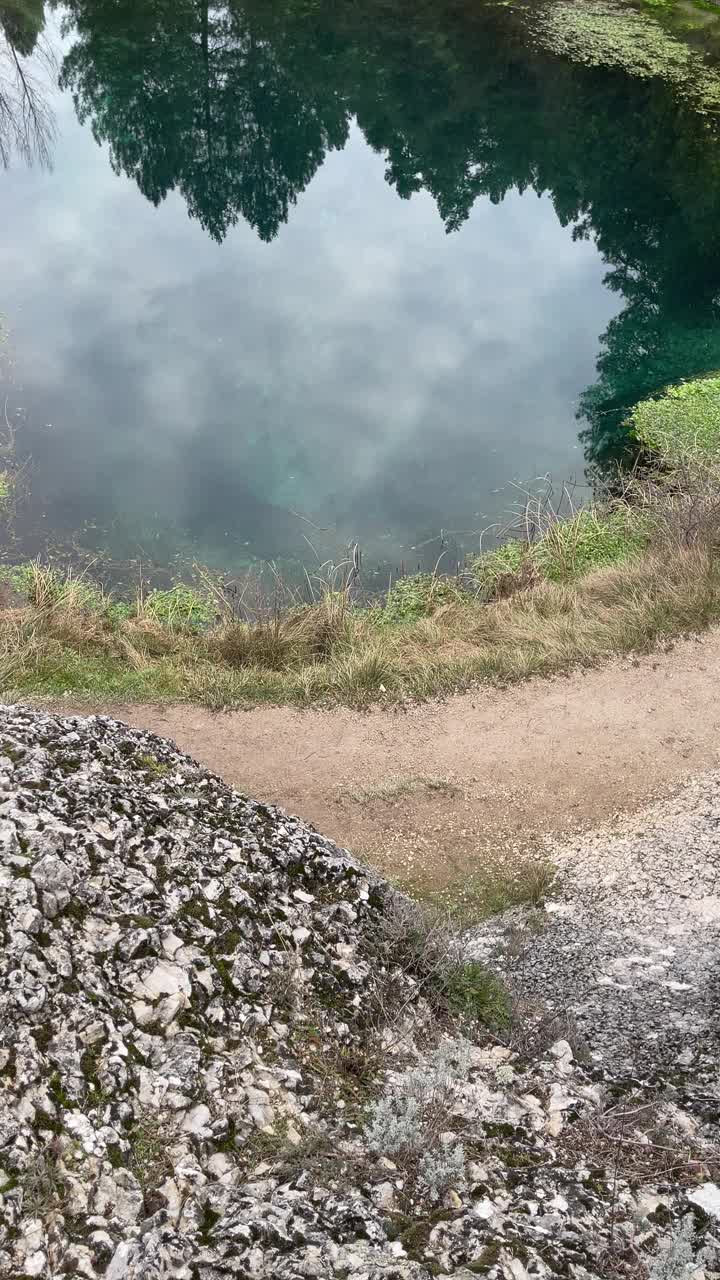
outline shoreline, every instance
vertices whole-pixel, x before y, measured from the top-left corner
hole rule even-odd
[[[457,578],[422,573],[395,581],[383,598],[360,608],[355,600],[356,566],[339,566],[311,584],[310,601],[276,583],[275,596],[253,602],[252,612],[206,571],[194,587],[182,582],[167,590],[140,591],[134,604],[112,597],[83,576],[74,576],[34,561],[9,573],[0,618],[0,681],[4,698],[75,696],[93,701],[196,703],[213,710],[272,705],[332,707],[405,706],[484,685],[502,685],[596,665],[613,656],[653,652],[682,635],[700,634],[720,617],[720,376],[682,383],[635,407],[628,428],[653,465],[624,477],[622,496],[600,501],[562,518],[539,503],[527,509],[528,538],[507,542],[472,559]]]

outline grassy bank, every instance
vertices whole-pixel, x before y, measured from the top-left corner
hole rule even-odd
[[[189,700],[215,708],[272,703],[365,705],[425,698],[464,689],[479,681],[507,682],[599,662],[614,654],[647,651],[678,635],[700,631],[720,618],[720,378],[685,384],[637,407],[630,423],[652,464],[627,482],[624,496],[558,519],[551,515],[532,520],[532,536],[514,540],[471,561],[457,580],[425,575],[397,581],[383,600],[363,609],[353,605],[349,590],[326,589],[312,602],[262,608],[252,621],[238,620],[221,590],[195,591],[184,585],[130,602],[116,601],[87,582],[34,563],[15,571],[0,618],[0,680],[4,697],[66,694],[96,700]]]

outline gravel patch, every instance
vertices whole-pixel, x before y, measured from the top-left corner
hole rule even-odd
[[[686,784],[679,795],[605,828],[547,848],[547,855],[559,871],[540,926],[518,949],[518,934],[528,922],[519,912],[481,927],[472,942],[473,953],[505,962],[516,988],[548,1009],[573,1020],[580,1038],[613,1072],[666,1079],[678,1069],[698,1069],[715,1076],[720,1045],[720,773],[712,773]]]
[[[718,1263],[717,1095],[701,1070],[705,994],[693,1002],[693,1059],[682,1067],[685,1092],[671,1082],[644,1092],[613,1069],[609,1023],[584,1063],[563,1035],[528,1050],[521,1024],[491,1031],[474,1019],[439,1016],[417,967],[417,940],[387,950],[401,900],[386,884],[303,823],[237,793],[164,740],[102,717],[64,718],[13,707],[0,709],[0,1278],[18,1280],[76,1275],[92,1280],[423,1280],[439,1275],[506,1279],[653,1280],[679,1240],[693,1267],[677,1275],[703,1280]],[[582,969],[570,899],[560,896],[537,943],[536,988],[558,1005],[563,981],[580,1006],[592,984],[564,977]],[[560,944],[567,921],[572,955],[554,987],[552,937]],[[628,916],[621,926],[638,932],[641,920]]]

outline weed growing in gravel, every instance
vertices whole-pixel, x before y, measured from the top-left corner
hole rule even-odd
[[[499,1030],[509,1024],[511,1009],[509,995],[499,978],[479,962],[467,959],[462,939],[449,918],[397,895],[387,903],[375,926],[373,942],[380,959],[374,999],[383,1022],[391,1023],[393,994],[392,975],[398,968],[415,979],[423,996],[436,1015],[463,1019]]]
[[[57,1155],[51,1151],[34,1156],[18,1178],[18,1184],[23,1190],[23,1209],[30,1217],[42,1219],[54,1210],[61,1209],[67,1194],[66,1182],[58,1165]]]
[[[507,991],[500,979],[477,961],[469,960],[452,968],[445,978],[445,991],[449,1008],[455,1014],[479,1021],[499,1029],[508,1025],[510,1020],[510,1009]]]
[[[141,1189],[146,1197],[158,1188],[172,1168],[167,1151],[169,1137],[167,1127],[162,1122],[160,1116],[150,1111],[145,1111],[137,1119],[129,1135],[130,1149],[129,1167],[137,1179]]]

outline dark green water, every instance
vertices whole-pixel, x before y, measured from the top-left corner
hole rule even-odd
[[[669,380],[720,367],[720,152],[717,116],[699,114],[660,78],[636,79],[618,69],[586,67],[537,50],[513,10],[479,4],[264,0],[213,6],[192,0],[78,0],[42,16],[40,6],[5,12],[4,25],[45,113],[23,140],[52,154],[53,169],[25,165],[8,125],[3,137],[11,162],[1,185],[0,306],[11,332],[10,413],[21,407],[18,448],[32,454],[31,493],[14,526],[24,550],[37,550],[45,536],[166,562],[179,553],[238,567],[254,557],[312,557],[307,537],[324,557],[359,539],[368,561],[434,562],[444,546],[450,560],[515,500],[510,484],[550,472],[559,481],[582,476],[586,463],[603,466],[623,448],[622,418],[628,405]],[[13,69],[5,55],[0,77],[6,88]],[[42,62],[50,45],[58,70]]]

